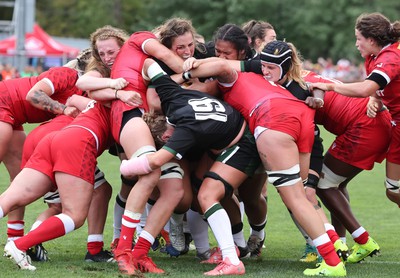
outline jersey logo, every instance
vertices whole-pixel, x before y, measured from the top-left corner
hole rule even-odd
[[[94,106],[96,102],[95,100],[91,100],[87,105],[86,108],[81,112],[84,113],[90,110],[90,109],[94,108]]]
[[[382,97],[384,96],[384,89],[380,90],[377,90],[376,93],[377,96]]]
[[[216,99],[213,99],[205,97],[204,98],[198,99],[192,99],[188,101],[188,104],[191,105],[195,113],[195,119],[198,120],[214,120],[224,122],[228,121],[227,120],[226,110],[222,103]]]

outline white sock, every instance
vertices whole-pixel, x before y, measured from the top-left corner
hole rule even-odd
[[[326,231],[331,230],[335,231],[335,229],[333,225],[329,223],[324,223],[324,226]]]
[[[351,234],[353,238],[357,238],[358,237],[365,232],[366,232],[365,228],[363,228],[362,226],[360,227]]]
[[[103,234],[90,234],[89,236],[88,234],[87,242],[103,242]]]
[[[250,228],[250,235],[252,235],[256,236],[261,239],[265,239],[265,228],[267,221],[267,215],[265,219],[262,223],[257,224],[253,224],[253,226],[263,226],[263,228],[262,229],[258,231],[251,228],[251,225]]]
[[[244,237],[243,228],[242,230],[237,233],[236,233],[232,235],[235,243],[236,245],[243,248],[246,247],[247,244]]]
[[[183,229],[184,233],[190,233],[190,230],[187,219],[187,215],[185,220],[185,218],[184,217],[183,224]]]
[[[113,229],[113,240],[120,237],[121,228],[122,222],[122,216],[124,212],[124,207],[123,207],[116,201],[114,205],[114,210]],[[126,204],[126,199],[122,198],[120,194],[119,193],[117,198],[121,201],[121,202]]]
[[[326,234],[328,233],[325,233],[313,240],[314,246],[317,247],[328,242],[330,242],[330,239],[328,235]]]
[[[197,252],[201,254],[209,250],[210,248],[209,244],[208,229],[208,225],[207,223],[199,213],[190,209],[187,213],[187,220],[188,224],[193,240]]]
[[[64,224],[65,234],[67,234],[75,229],[75,225],[73,219],[69,216],[65,214],[61,213],[62,214],[55,215],[55,217],[59,218],[62,222]]]
[[[148,214],[146,209],[145,209],[140,219],[140,221],[139,226],[144,227],[146,224],[147,216]]]
[[[146,203],[145,209],[146,211],[147,216],[149,214],[151,209],[153,206],[152,204]]]
[[[241,215],[241,221],[243,222],[244,217],[245,213],[244,203],[241,201],[239,203],[239,207]]]
[[[222,253],[223,258],[224,260],[227,256],[233,265],[237,265],[241,262],[238,257],[233,239],[231,228],[231,223],[228,216],[227,212],[226,212],[219,203],[214,205],[207,209],[205,215],[207,215],[207,211],[217,209],[210,215],[208,216],[207,220],[212,230],[220,248]],[[216,209],[216,206],[221,207]]]
[[[152,235],[145,230],[142,230],[140,237],[143,238],[149,242],[150,242],[151,246],[154,243],[155,239]]]

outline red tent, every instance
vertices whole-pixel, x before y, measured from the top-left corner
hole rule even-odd
[[[25,34],[25,56],[30,57],[62,56],[72,58],[76,57],[79,52],[79,49],[62,44],[56,41],[41,28],[38,24],[34,24],[33,32]],[[12,36],[0,41],[0,55],[4,55],[13,56],[16,54],[16,36]]]

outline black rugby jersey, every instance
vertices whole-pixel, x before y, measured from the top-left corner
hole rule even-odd
[[[240,131],[244,120],[242,116],[239,112],[223,101],[201,92],[193,90],[188,90],[183,88],[176,83],[167,75],[163,75],[153,80],[152,84],[156,89],[161,101],[162,110],[169,123],[175,127],[173,134],[166,143],[163,148],[173,152],[177,158],[181,158],[190,148],[213,149],[222,149],[228,146],[236,137]]]

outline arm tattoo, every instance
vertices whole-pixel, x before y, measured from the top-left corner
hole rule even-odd
[[[44,92],[40,90],[36,90],[38,91],[34,91],[34,93],[31,99],[33,106],[34,106],[39,109],[50,112],[54,114],[61,114],[64,108],[66,106],[62,104],[55,100],[54,100]]]

